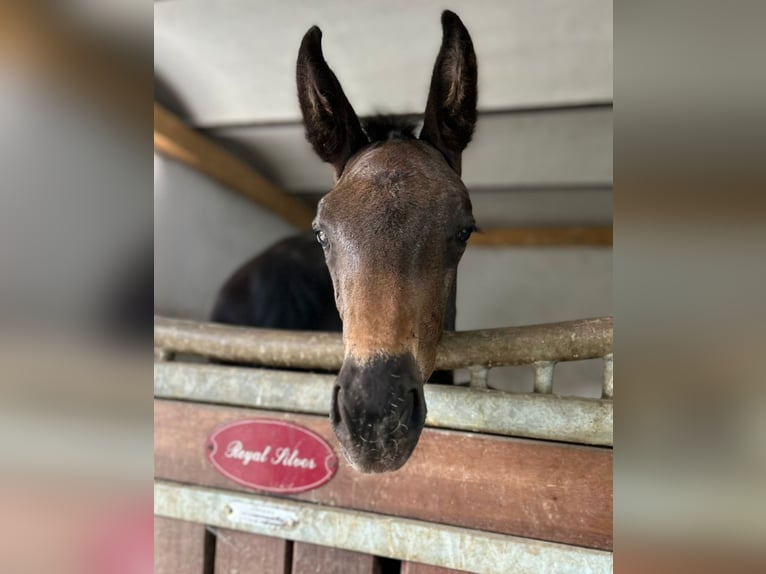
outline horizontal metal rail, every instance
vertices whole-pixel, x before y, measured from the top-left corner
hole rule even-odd
[[[380,556],[487,574],[513,572],[521,574],[555,574],[608,573],[612,571],[613,557],[610,552],[481,531],[403,518],[249,494],[243,494],[208,488],[187,486],[165,481],[156,481],[154,488],[155,515],[269,536],[333,547]]]
[[[164,352],[193,354],[215,359],[256,364],[265,366],[290,368],[338,370],[342,363],[344,350],[341,335],[337,333],[305,332],[249,328],[165,318],[157,316],[155,320],[155,347]],[[453,369],[477,366],[504,366],[601,358],[612,352],[612,317],[598,318],[529,326],[444,333],[437,352],[436,369]]]
[[[605,446],[612,446],[613,402],[608,401],[559,397],[551,394],[521,394],[492,390],[433,385],[426,385],[424,389],[427,406],[426,426],[521,437]],[[188,400],[256,408],[327,415],[329,410],[335,376],[309,373],[176,362],[157,362],[155,366],[155,395],[159,398]]]

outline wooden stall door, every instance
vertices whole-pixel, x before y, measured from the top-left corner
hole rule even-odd
[[[380,563],[376,556],[305,543],[294,543],[294,549],[292,574],[381,574]]]
[[[401,566],[400,574],[465,574],[467,571],[446,568],[419,563],[409,562],[404,562]]]
[[[154,524],[155,547],[154,552],[154,574],[207,574],[210,570],[213,542],[212,537],[204,525],[161,517],[154,517]]]
[[[218,528],[216,532],[215,561],[214,574],[245,574],[252,573],[275,574],[290,574],[292,559],[292,542],[282,539],[258,535],[226,529]]]

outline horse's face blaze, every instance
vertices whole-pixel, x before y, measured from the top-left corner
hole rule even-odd
[[[471,39],[457,16],[450,12],[442,14],[443,42],[437,59],[420,139],[404,138],[370,142],[321,52],[321,31],[313,27],[304,38],[299,55],[297,73],[299,97],[308,139],[322,158],[335,167],[336,185],[320,202],[314,224],[333,282],[337,304],[343,323],[345,357],[332,397],[331,422],[348,460],[361,472],[395,471],[409,459],[417,443],[427,415],[422,386],[433,371],[437,345],[445,326],[445,317],[452,316],[457,266],[474,225],[469,196],[460,178],[461,153],[470,140],[476,117],[476,64]]]

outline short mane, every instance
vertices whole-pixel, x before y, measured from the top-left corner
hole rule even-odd
[[[416,139],[414,132],[419,122],[410,117],[405,116],[385,115],[377,115],[361,120],[362,127],[371,142],[380,142],[394,139],[401,140],[409,140]]]

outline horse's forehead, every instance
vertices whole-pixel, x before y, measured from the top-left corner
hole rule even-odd
[[[406,209],[411,212],[421,208],[438,211],[441,206],[446,210],[453,210],[459,207],[467,197],[467,192],[460,179],[448,165],[439,152],[416,140],[408,141],[398,141],[394,140],[377,145],[367,150],[352,160],[334,189],[323,200],[324,207],[347,215],[376,214]]]
[[[441,179],[448,182],[458,182],[459,180],[438,151],[426,144],[417,140],[391,140],[379,143],[364,151],[350,161],[340,183],[344,181],[355,181],[374,180],[389,174],[397,174],[413,178]]]

